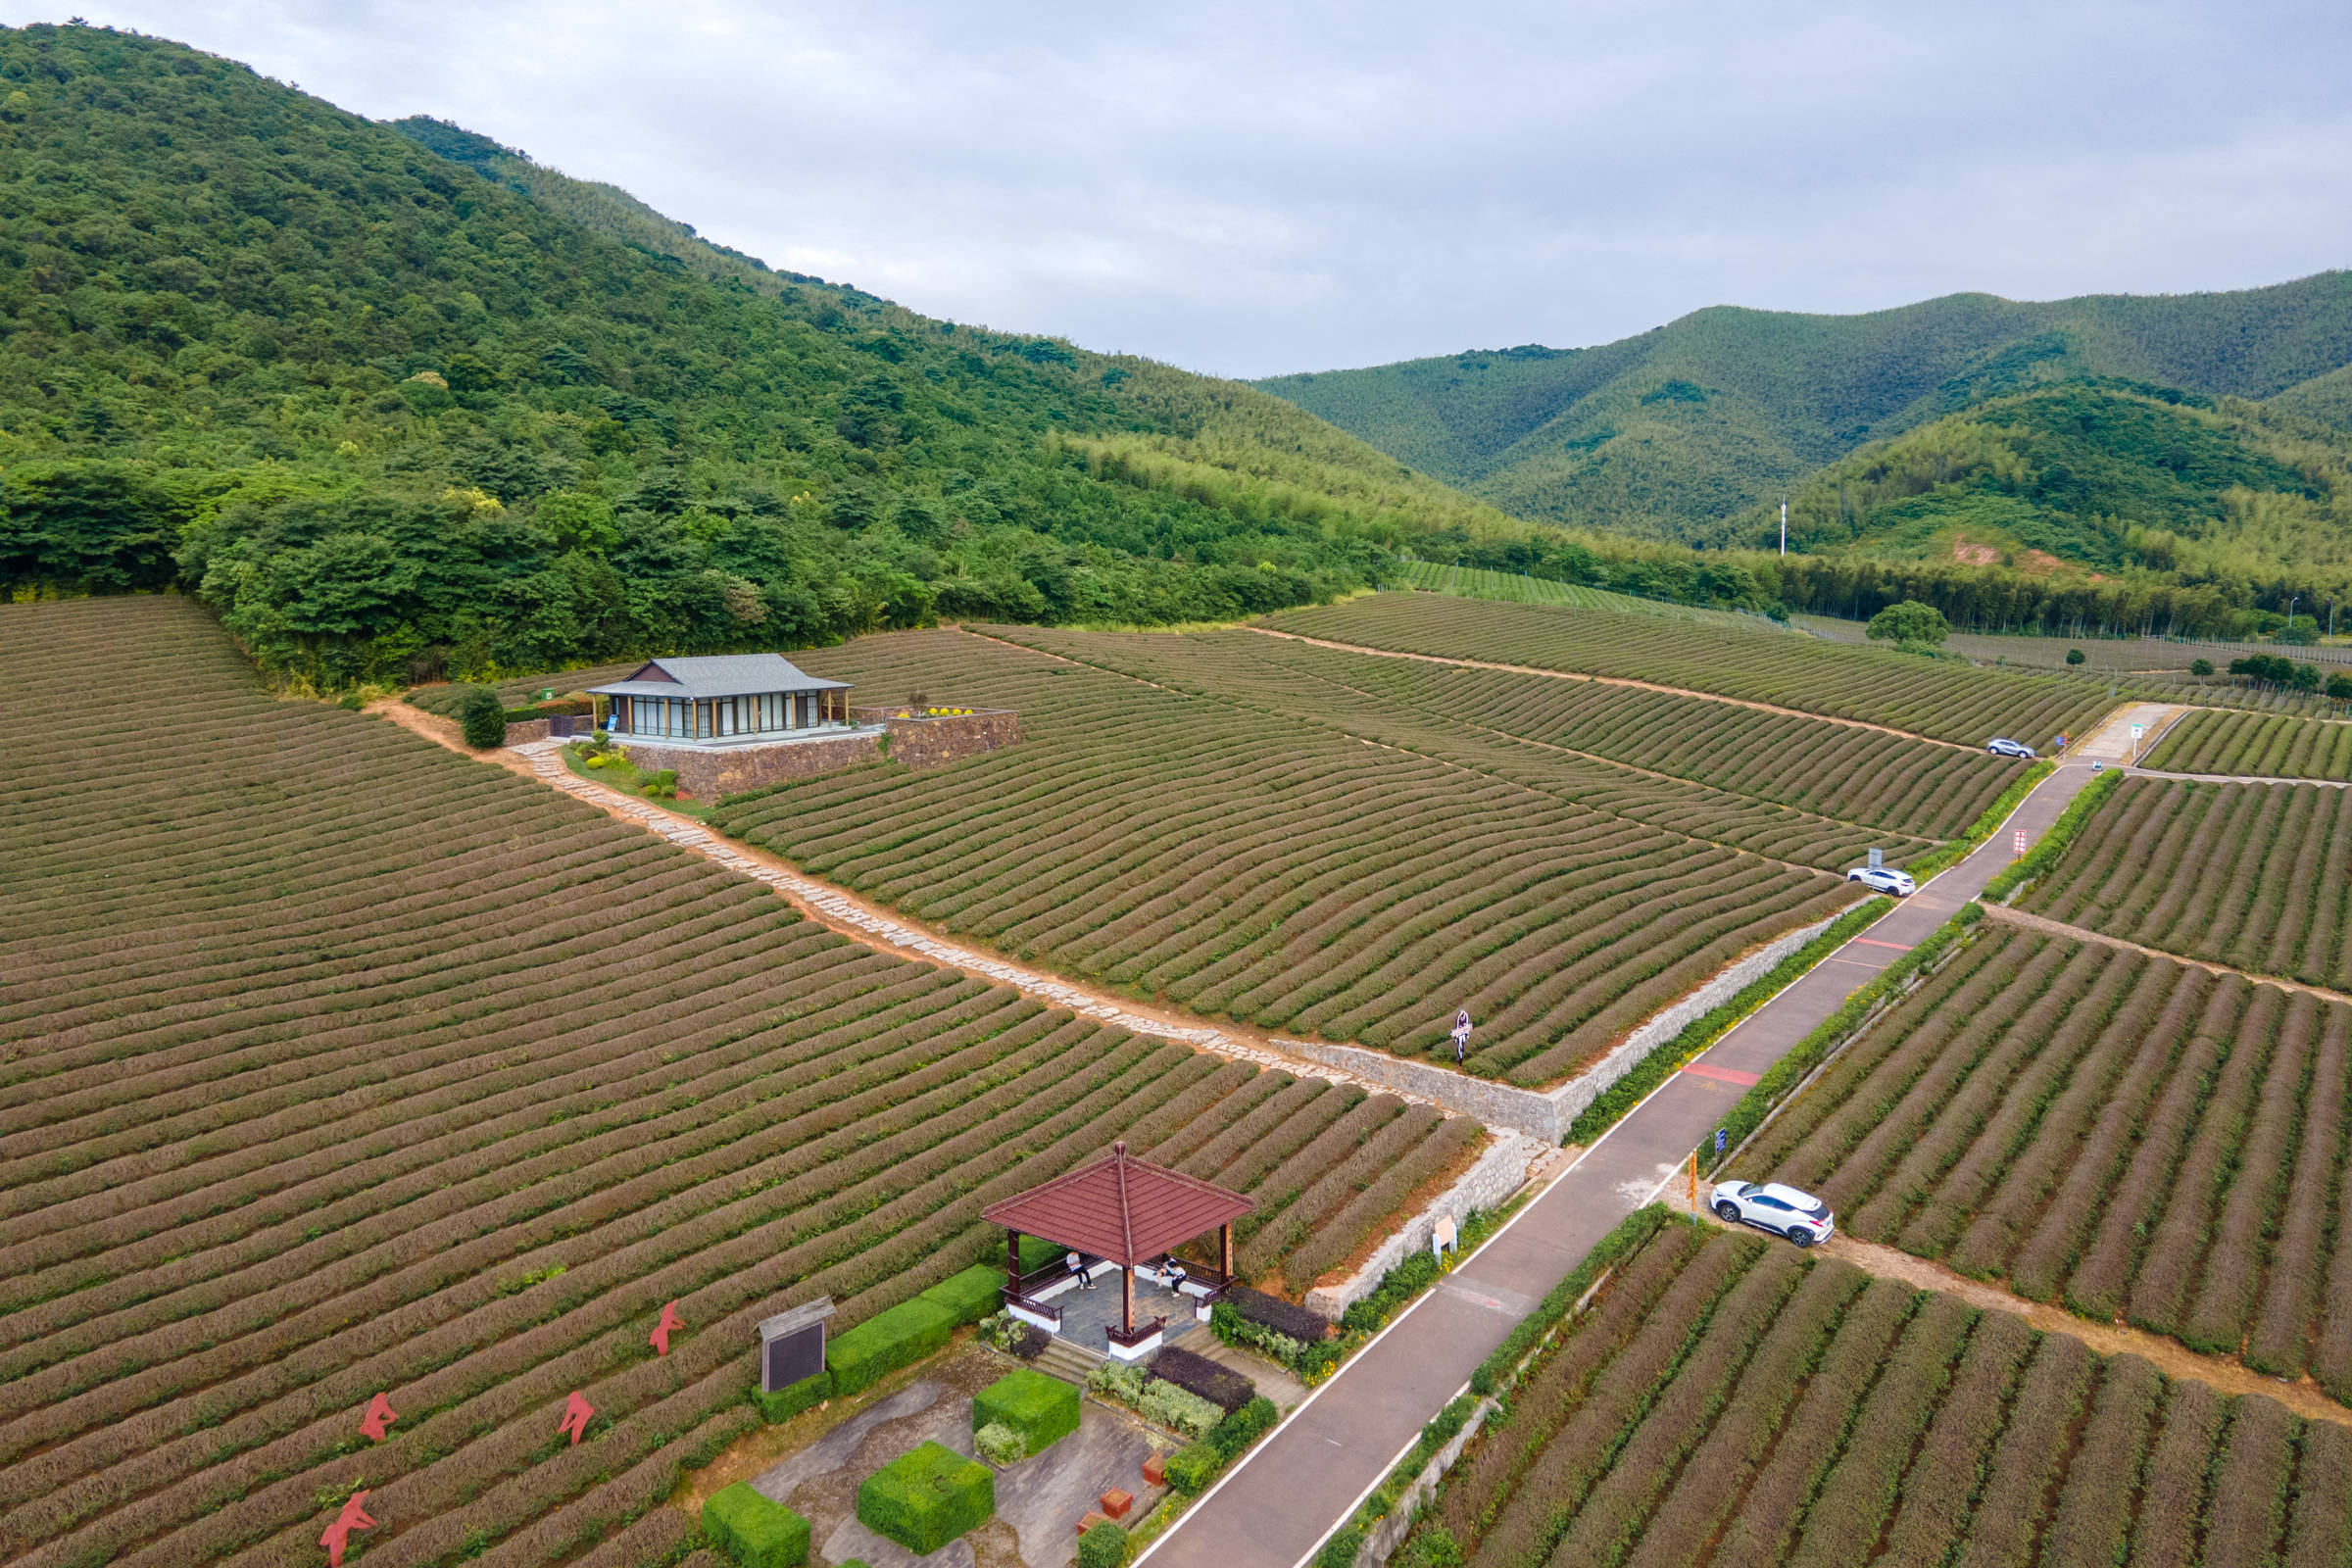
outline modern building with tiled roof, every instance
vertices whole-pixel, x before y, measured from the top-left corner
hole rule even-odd
[[[776,653],[723,656],[673,657],[651,660],[623,680],[593,688],[592,695],[612,700],[612,732],[618,738],[662,741],[664,745],[724,746],[760,743],[854,729],[847,702],[849,683],[809,675]]]

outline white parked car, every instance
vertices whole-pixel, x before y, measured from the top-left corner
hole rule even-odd
[[[1989,740],[1986,750],[1992,756],[2024,760],[2033,760],[2036,758],[2035,750],[2029,745],[2004,737]]]
[[[1797,1189],[1780,1183],[1755,1184],[1728,1180],[1713,1189],[1713,1207],[1726,1222],[1744,1223],[1785,1235],[1794,1245],[1803,1249],[1825,1240],[1834,1233],[1834,1215],[1823,1201]]]
[[[1889,867],[1859,867],[1849,870],[1846,881],[1859,882],[1876,891],[1899,897],[1907,897],[1916,891],[1916,882],[1908,873]]]

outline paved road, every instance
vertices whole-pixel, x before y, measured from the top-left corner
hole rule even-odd
[[[1425,1423],[1453,1396],[1511,1327],[1625,1215],[1650,1198],[1753,1081],[1862,985],[1972,900],[2011,858],[2016,828],[2036,840],[2092,775],[2088,766],[2069,763],[2044,781],[1985,847],[1937,877],[1748,1018],[1629,1114],[1495,1237],[1398,1318],[1146,1553],[1160,1568],[1296,1568],[1403,1453]]]

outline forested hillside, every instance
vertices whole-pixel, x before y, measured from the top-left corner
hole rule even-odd
[[[1396,546],[1528,531],[1272,397],[1137,360],[928,319],[870,296],[720,251],[612,187],[570,179],[482,138],[428,120],[382,126],[187,47],[83,25],[0,31],[0,586],[20,596],[183,585],[215,608],[270,670],[322,685],[530,668],[666,651],[797,646],[940,615],[1154,622],[1255,613],[1387,579]]]
[[[2087,375],[2129,378],[2213,397],[2278,398],[2289,413],[2341,421],[2352,403],[2337,372],[2352,362],[2352,272],[2330,272],[2269,288],[2181,296],[2096,296],[2041,304],[1961,294],[1887,311],[1841,318],[1713,307],[1619,343],[1564,352],[1536,346],[1270,379],[1257,383],[1413,466],[1519,515],[1697,543],[1718,538],[1722,523],[1857,448],[1994,398]]]
[[[2061,562],[2107,574],[2139,567],[2191,582],[2299,580],[2316,587],[2352,577],[2352,441],[2330,429],[2243,403],[2115,381],[2076,381],[1984,403],[1859,451],[1805,479],[1789,493],[1790,549],[1926,562],[1998,563],[2026,566]],[[1727,544],[1765,547],[1778,529],[1777,508],[1753,508],[1723,532]]]

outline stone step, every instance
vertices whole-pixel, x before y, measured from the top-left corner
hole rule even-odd
[[[1094,1368],[1104,1360],[1103,1356],[1086,1350],[1063,1340],[1055,1339],[1031,1364],[1039,1370],[1084,1387]]]

